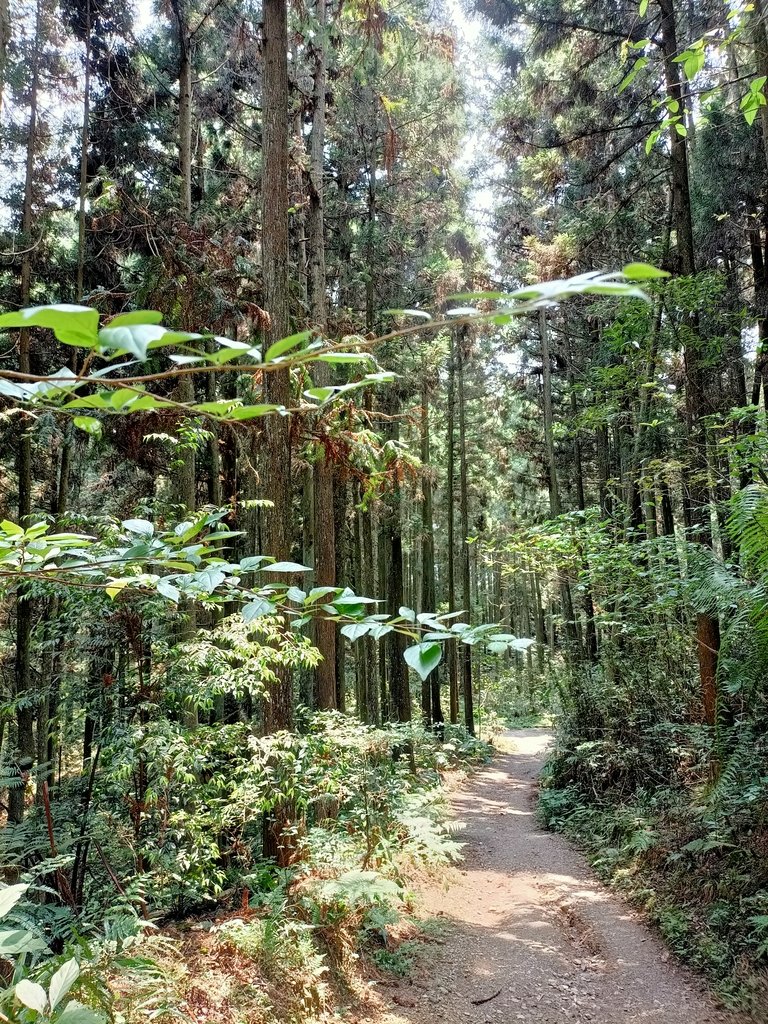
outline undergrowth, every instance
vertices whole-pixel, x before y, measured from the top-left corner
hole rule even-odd
[[[6,1019],[21,1024],[42,1024],[49,1017],[19,1000],[19,983],[47,984],[63,949],[80,962],[79,1018],[61,1024],[137,1024],[146,1020],[264,1024],[320,1020],[333,1009],[359,1001],[382,974],[406,974],[428,932],[414,924],[408,872],[438,869],[461,856],[456,827],[444,815],[443,784],[445,773],[487,761],[492,748],[449,726],[441,738],[411,726],[371,728],[335,712],[308,717],[302,732],[260,739],[233,725],[191,733],[192,749],[155,740],[157,796],[145,806],[144,855],[138,860],[123,829],[95,815],[90,822],[106,878],[95,865],[88,899],[79,914],[52,901],[45,880],[52,862],[13,851],[21,835],[7,836],[6,854],[27,889],[9,912],[9,926],[36,938],[25,955],[7,957],[10,985],[0,996]],[[261,844],[264,815],[281,802],[291,807],[291,826],[283,830],[280,865],[265,858]],[[82,980],[92,976],[97,981],[90,991]]]
[[[549,827],[564,833],[584,849],[597,872],[643,910],[678,956],[707,975],[727,1004],[759,1016],[768,1003],[768,737],[739,721],[714,731],[698,725],[666,723],[648,726],[641,735],[580,740],[565,728],[543,774],[538,813]]]

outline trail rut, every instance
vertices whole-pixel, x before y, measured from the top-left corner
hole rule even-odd
[[[415,978],[380,989],[387,1004],[377,1024],[418,1024],[446,1021],[458,1024],[561,1024],[566,1020],[604,1024],[649,1021],[659,1024],[711,1024],[744,1020],[719,1010],[700,982],[674,963],[662,942],[614,895],[595,879],[586,860],[561,837],[542,831],[533,811],[534,786],[552,736],[544,730],[513,731],[514,753],[502,754],[452,796],[452,814],[465,824],[463,865],[446,873],[442,886],[433,883],[419,894],[425,916],[443,916],[450,925],[445,944],[431,947]]]

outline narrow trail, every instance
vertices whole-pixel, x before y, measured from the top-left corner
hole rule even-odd
[[[432,947],[415,978],[380,989],[387,1004],[376,1024],[421,1024],[444,1021],[460,1024],[561,1024],[565,1020],[614,1024],[647,1020],[663,1024],[712,1024],[734,1018],[717,1009],[698,981],[674,964],[662,942],[615,896],[596,880],[585,859],[562,838],[540,830],[533,809],[534,786],[552,736],[544,730],[530,729],[508,733],[516,752],[500,755],[452,797],[452,814],[466,824],[464,862],[459,869],[447,873],[444,886],[431,885],[419,894],[424,916],[444,916],[451,925],[445,944]]]

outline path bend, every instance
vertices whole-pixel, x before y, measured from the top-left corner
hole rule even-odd
[[[515,751],[499,755],[451,796],[452,815],[467,825],[460,839],[465,843],[463,864],[446,875],[443,887],[431,884],[419,893],[424,916],[444,916],[451,924],[445,944],[432,947],[415,979],[381,988],[388,1005],[378,1024],[424,1024],[444,1021],[453,1024],[561,1024],[566,1021],[618,1024],[642,1020],[662,1024],[711,1024],[741,1020],[718,1009],[697,980],[675,964],[662,942],[638,918],[629,907],[597,881],[586,860],[561,837],[541,830],[533,809],[534,786],[551,740],[551,733],[536,728],[509,732]]]

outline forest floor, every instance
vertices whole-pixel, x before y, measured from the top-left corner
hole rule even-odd
[[[420,915],[445,920],[448,932],[442,944],[430,945],[410,979],[377,986],[382,1000],[377,1012],[362,1019],[360,1024],[423,1024],[444,1021],[454,1024],[560,1024],[567,1020],[611,1024],[645,1020],[666,1024],[708,1024],[745,1021],[720,1009],[698,980],[676,964],[662,942],[629,907],[597,881],[585,859],[560,836],[543,832],[534,811],[536,783],[552,735],[544,729],[520,729],[507,734],[511,752],[500,754],[451,796],[451,814],[467,825],[462,835],[464,862],[437,882],[425,882],[418,891]]]

